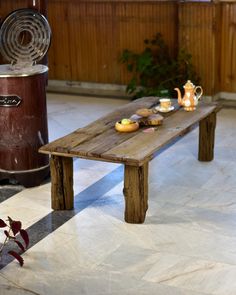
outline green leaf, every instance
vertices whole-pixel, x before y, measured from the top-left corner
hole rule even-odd
[[[133,68],[133,64],[127,64],[127,70],[130,72],[132,72],[134,67]]]
[[[133,77],[129,83],[126,88],[126,92],[129,94],[131,94],[135,91],[137,86],[137,82],[136,78]]]
[[[135,98],[143,96],[155,95],[159,96],[170,97],[177,94],[173,91],[175,87],[182,88],[188,79],[192,80],[195,84],[199,84],[200,79],[196,72],[195,68],[192,62],[192,58],[191,54],[181,47],[176,55],[170,54],[170,51],[161,33],[157,33],[153,38],[144,40],[144,44],[145,48],[139,53],[127,49],[123,50],[120,58],[120,62],[126,64],[127,71],[133,73],[133,75],[128,84],[126,89],[127,93],[134,95]]]

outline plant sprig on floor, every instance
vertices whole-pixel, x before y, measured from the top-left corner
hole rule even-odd
[[[173,97],[175,93],[173,89],[176,87],[182,88],[188,79],[192,80],[195,84],[199,84],[200,79],[196,72],[192,62],[192,57],[185,49],[180,49],[175,57],[171,56],[168,47],[160,33],[157,33],[155,37],[150,40],[148,39],[144,40],[145,48],[140,54],[127,49],[124,49],[120,57],[120,62],[126,65],[127,70],[133,74],[127,86],[126,91],[135,98],[146,96],[154,96]]]
[[[6,223],[4,220],[0,219],[0,228],[4,228],[5,239],[1,245],[0,246],[0,261],[4,253],[4,248],[11,242],[17,245],[20,250],[20,252],[18,252],[14,250],[8,250],[7,254],[12,256],[13,257],[18,260],[18,261],[21,267],[24,263],[23,257],[22,259],[21,255],[27,248],[29,244],[29,239],[28,234],[26,230],[22,229],[22,225],[21,221],[16,221],[11,218],[8,216]],[[22,241],[18,240],[21,236]]]

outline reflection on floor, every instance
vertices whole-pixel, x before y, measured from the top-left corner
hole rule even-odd
[[[0,218],[11,217],[22,221],[30,236],[31,242],[29,250],[23,255],[25,266],[21,269],[16,261],[7,261],[0,271],[0,295],[9,295],[35,294],[46,295],[82,294],[91,295],[95,294],[188,295],[236,295],[236,203],[235,199],[236,189],[236,108],[226,108],[218,113],[216,134],[215,155],[214,161],[207,163],[197,162],[198,128],[159,155],[150,163],[149,196],[149,207],[145,223],[141,225],[126,224],[123,220],[124,203],[122,191],[123,185],[123,167],[117,164],[80,160],[74,161],[75,174],[74,185],[76,205],[74,211],[54,212],[50,209],[50,182],[37,187],[17,192],[12,196],[0,193]],[[82,126],[123,104],[128,102],[124,100],[69,96],[48,93],[48,110],[50,141]],[[1,230],[0,241],[4,240]]]

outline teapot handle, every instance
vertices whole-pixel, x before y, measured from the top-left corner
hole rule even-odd
[[[201,86],[196,86],[195,89],[194,93],[196,94],[196,98],[199,99],[200,99],[203,93],[203,90]],[[200,92],[199,90],[197,94],[197,89],[200,89]]]

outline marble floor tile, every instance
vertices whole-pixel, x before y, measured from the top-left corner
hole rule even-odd
[[[186,256],[172,255],[166,254],[164,257],[161,253],[155,264],[143,278],[145,280],[182,288],[189,290],[212,294],[231,295],[235,295],[236,285],[235,277],[236,273],[236,266],[234,265],[218,263],[210,260],[197,260],[191,257]]]
[[[38,293],[32,292],[32,290],[27,290],[27,289],[22,287],[14,282],[14,280],[6,279],[0,272],[0,294],[3,295],[30,295],[34,294],[36,295]]]
[[[2,202],[7,199],[24,189],[24,187],[20,185],[13,185],[9,184],[9,185],[5,183],[4,185],[4,181],[3,181],[1,182],[0,183],[0,202]]]

